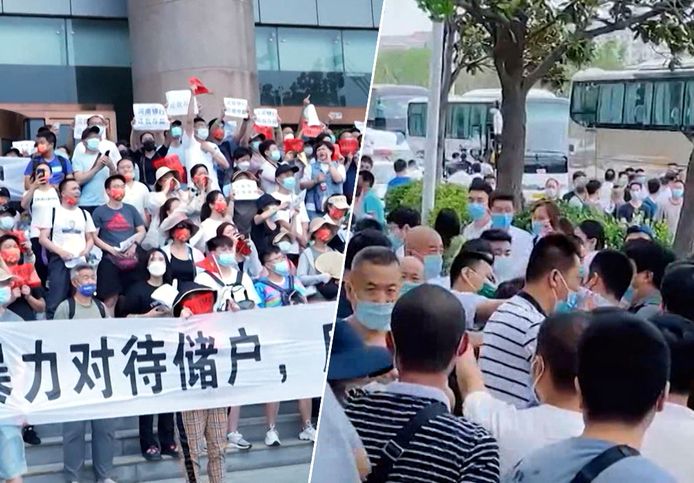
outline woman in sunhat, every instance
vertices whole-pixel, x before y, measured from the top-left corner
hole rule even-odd
[[[319,272],[316,268],[316,259],[326,253],[333,251],[327,244],[335,235],[337,231],[337,227],[332,222],[324,218],[316,218],[310,222],[309,228],[311,244],[303,250],[299,258],[297,269],[297,277],[307,289],[307,297],[313,297],[320,293],[320,289],[325,285],[331,283],[332,277],[328,274]]]
[[[169,241],[162,249],[168,259],[172,281],[177,279],[179,284],[183,282],[192,282],[196,277],[198,272],[196,264],[203,260],[205,255],[192,245],[191,240],[197,233],[200,228],[188,219],[186,214],[180,211],[176,211],[161,222],[161,231],[167,234]]]

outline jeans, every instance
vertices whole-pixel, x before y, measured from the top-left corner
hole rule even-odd
[[[60,303],[67,299],[70,294],[70,288],[71,286],[69,272],[63,260],[57,255],[50,253],[48,264],[48,289],[45,296],[46,308],[46,320],[52,320],[56,310]]]

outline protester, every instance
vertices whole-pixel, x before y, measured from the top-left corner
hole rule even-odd
[[[434,228],[439,234],[442,240],[444,249],[443,256],[443,275],[449,274],[451,264],[464,242],[464,237],[460,235],[461,229],[459,215],[452,209],[448,208],[444,208],[439,211],[436,217],[434,224]]]
[[[388,237],[391,242],[393,249],[400,258],[404,257],[404,247],[405,239],[409,230],[421,224],[421,218],[419,212],[411,208],[404,206],[398,206],[388,214],[386,219],[388,228]]]
[[[587,183],[585,187],[586,192],[585,207],[597,211],[602,211],[602,206],[600,196],[601,182],[595,179],[590,179]]]
[[[644,240],[634,240],[626,244],[624,250],[627,257],[634,263],[635,273],[631,285],[625,294],[624,299],[630,312],[647,319],[657,314],[661,311],[662,298],[659,289],[666,268],[674,259],[674,254],[668,250],[660,246],[656,242]]]
[[[36,155],[32,156],[24,171],[24,189],[28,190],[32,180],[31,178],[39,164],[47,164],[50,168],[50,174],[49,183],[55,186],[59,185],[65,178],[74,178],[72,165],[69,160],[55,155],[56,139],[56,135],[47,128],[39,129],[39,131],[36,136]]]
[[[625,254],[615,250],[606,249],[597,252],[590,263],[587,277],[584,285],[588,292],[587,294],[582,294],[587,300],[583,300],[583,308],[589,310],[599,307],[618,307],[627,290],[631,285],[634,274],[632,262]]]
[[[323,287],[331,282],[332,276],[329,274],[320,273],[316,268],[316,259],[323,254],[334,251],[327,244],[336,234],[337,228],[332,222],[322,218],[316,218],[311,221],[309,230],[311,243],[303,250],[299,258],[297,269],[297,277],[307,289],[307,297],[315,296],[322,292]]]
[[[579,170],[572,173],[572,180],[573,188],[568,192],[562,196],[562,200],[566,202],[571,202],[572,198],[578,197],[576,192],[577,188],[585,188],[588,180],[585,172]]]
[[[648,180],[646,184],[647,192],[645,197],[642,202],[655,217],[658,207],[659,192],[661,188],[661,184],[660,180],[656,178],[653,178]]]
[[[344,253],[349,237],[346,227],[347,216],[350,206],[345,195],[332,195],[326,202],[326,212],[325,219],[338,227],[336,235],[330,240],[328,245],[335,250]]]
[[[499,192],[495,192],[490,196],[489,203],[491,214],[490,224],[480,231],[484,231],[490,228],[494,228],[503,230],[510,234],[512,239],[512,255],[514,271],[511,275],[514,277],[524,276],[529,257],[533,247],[533,238],[531,234],[512,225],[516,209],[513,195]]]
[[[271,247],[273,246],[273,241],[280,231],[280,227],[278,223],[279,211],[285,209],[289,206],[287,202],[281,202],[276,198],[268,194],[263,194],[256,201],[257,213],[253,219],[253,225],[251,229],[251,237],[258,250],[261,255]]]
[[[605,234],[605,229],[600,221],[588,219],[580,222],[578,226],[574,229],[574,234],[581,239],[585,247],[586,253],[583,264],[585,270],[588,268],[593,258],[598,251],[604,249],[606,241]]]
[[[134,163],[129,157],[123,157],[117,164],[117,174],[121,175],[126,180],[125,187],[125,195],[122,202],[134,206],[145,222],[148,227],[151,220],[151,214],[146,210],[149,194],[149,190],[145,184],[135,179]]]
[[[581,436],[564,440],[537,450],[524,458],[503,481],[516,482],[539,481],[570,482],[585,469],[595,481],[675,482],[668,473],[638,453],[645,433],[657,411],[661,411],[667,394],[667,385],[670,366],[670,356],[667,344],[657,329],[641,319],[619,312],[610,312],[595,317],[582,335],[578,347],[577,385],[579,390],[585,428]],[[607,452],[601,464],[593,463],[593,459]],[[589,464],[593,471],[588,471]]]
[[[485,384],[492,395],[519,408],[526,407],[532,400],[533,396],[530,384],[530,360],[535,352],[537,333],[542,322],[549,313],[571,309],[575,303],[575,294],[581,283],[579,273],[580,261],[576,245],[566,235],[552,234],[540,239],[533,249],[528,263],[525,286],[520,293],[503,303],[489,319],[484,328],[483,344],[480,350],[480,367],[484,375]]]
[[[194,102],[190,102],[188,115],[185,121],[183,140],[183,145],[186,146],[185,157],[185,172],[190,173],[194,165],[203,164],[206,166],[208,173],[216,173],[215,166],[223,170],[229,169],[229,162],[215,143],[208,141],[210,131],[206,121],[193,113]],[[219,189],[217,177],[212,177],[211,182],[213,189]]]
[[[664,221],[668,226],[669,231],[673,235],[677,233],[677,229],[683,204],[684,188],[684,183],[680,180],[674,180],[670,191],[671,195],[658,205],[658,209],[655,216],[656,221]]]
[[[37,313],[44,313],[46,308],[43,289],[40,280],[34,269],[31,274],[22,278],[15,276],[11,294],[13,301],[6,307],[11,311],[17,314],[22,320],[29,321],[36,320]],[[20,268],[24,268],[28,267],[33,269],[31,260],[23,260],[23,257],[19,239],[14,235],[8,234],[0,236],[0,258],[9,272],[14,274]]]
[[[268,194],[272,194],[276,188],[276,177],[275,172],[281,160],[281,153],[277,145],[274,140],[265,140],[260,144],[259,151],[264,159],[263,163],[260,168],[259,176],[262,190]]]
[[[203,260],[204,256],[202,252],[193,246],[191,240],[197,233],[199,228],[187,218],[186,214],[180,211],[175,211],[162,222],[161,226],[161,230],[169,235],[167,238],[170,242],[162,247],[162,251],[165,253],[168,262],[172,280],[177,281],[179,286],[184,282],[193,282],[198,272],[197,264]]]
[[[360,169],[362,170],[371,171],[373,168],[373,161],[371,157],[367,155],[362,155],[360,159]]]
[[[385,226],[385,220],[384,205],[373,189],[375,183],[375,179],[373,175],[370,171],[362,170],[359,174],[359,179],[357,187],[354,214],[355,221],[364,218],[369,218],[377,221],[381,226]]]
[[[561,214],[557,205],[551,201],[547,200],[542,200],[535,203],[531,208],[531,231],[536,240],[551,233],[561,232],[560,220]]]
[[[457,357],[464,352],[466,344],[463,308],[453,295],[441,287],[423,285],[412,290],[401,298],[395,306],[392,315],[392,331],[388,336],[388,346],[394,354],[400,380],[377,391],[361,390],[347,397],[345,412],[364,443],[372,468],[372,474],[381,476],[382,481],[390,481],[396,474],[404,481],[423,479],[432,482],[455,481],[497,481],[499,477],[498,448],[493,438],[479,426],[451,414],[447,379]],[[421,414],[408,437],[403,438],[397,435],[417,414]],[[403,451],[388,452],[395,438]],[[386,426],[377,421],[388,421]]]
[[[633,222],[635,215],[638,220],[642,221],[652,219],[655,214],[651,207],[643,203],[645,196],[644,188],[640,182],[636,181],[631,181],[628,186],[630,198],[628,202],[618,207],[615,215],[618,220],[623,220],[629,223]]]
[[[207,204],[207,196],[211,193],[217,191],[213,189],[214,184],[206,166],[202,164],[194,165],[189,174],[189,182],[188,186],[190,194],[190,199],[187,210],[190,217],[197,222],[201,217],[202,208]]]
[[[84,151],[76,152],[72,159],[73,175],[81,187],[81,194],[79,206],[93,214],[95,209],[106,202],[106,197],[103,186],[108,177],[116,174],[116,166],[109,156],[99,151],[100,139],[99,128],[94,126],[84,130],[82,134],[82,142],[84,146]]]
[[[118,147],[115,143],[108,139],[108,123],[105,117],[99,114],[88,117],[86,129],[96,127],[99,131],[100,140],[98,149],[100,153],[109,153],[108,155],[115,164],[122,158]],[[75,145],[73,156],[78,156],[84,153],[86,147],[82,142]]]
[[[235,243],[235,256],[237,265],[239,269],[254,279],[260,277],[263,269],[262,265],[259,258],[258,251],[253,241],[247,238],[239,232],[234,224],[226,222],[220,225],[217,230],[217,236],[224,236],[232,239]]]
[[[559,198],[559,190],[560,186],[559,181],[554,178],[548,178],[545,184],[543,198],[547,200],[556,202]]]
[[[448,277],[442,277],[443,263],[443,242],[440,235],[433,229],[427,226],[420,225],[412,228],[406,234],[404,250],[405,255],[409,255],[417,257],[424,264],[425,280],[429,283],[436,283],[446,287],[449,285]]]
[[[475,324],[476,316],[480,309],[480,318],[486,320],[502,302],[496,302],[481,310],[480,306],[486,304],[490,298],[494,297],[496,287],[492,281],[494,276],[492,268],[495,256],[483,251],[472,250],[464,246],[453,261],[450,274],[450,283],[451,291],[458,299],[464,308],[467,328],[472,329]]]
[[[200,226],[200,236],[196,237],[197,241],[196,246],[200,251],[205,251],[207,242],[216,236],[218,227],[226,221],[229,221],[228,212],[228,203],[220,190],[209,191],[205,198],[205,203],[201,206],[200,217],[201,221]]]
[[[329,142],[318,142],[315,147],[316,159],[310,166],[311,174],[311,186],[306,188],[306,209],[311,219],[316,217],[325,215],[325,208],[327,199],[333,195],[338,194],[343,194],[343,184],[345,180],[346,174],[344,166],[340,162],[332,160],[335,152],[335,146]]]
[[[403,159],[397,159],[393,165],[395,176],[389,181],[387,185],[387,189],[389,190],[396,187],[405,185],[410,184],[412,180],[407,171],[408,166],[407,162]]]
[[[463,229],[462,234],[465,240],[469,240],[479,238],[484,231],[490,227],[491,219],[489,208],[489,199],[493,191],[490,185],[480,179],[473,180],[468,189],[468,201],[467,208],[468,214],[473,221]]]
[[[480,239],[488,242],[491,252],[494,257],[493,268],[494,279],[497,284],[502,283],[513,278],[511,275],[514,271],[512,266],[513,260],[511,256],[512,250],[512,238],[506,231],[499,229],[491,229],[485,231],[481,234]]]
[[[301,249],[307,246],[309,237],[308,230],[310,218],[305,205],[301,198],[296,195],[296,174],[299,168],[290,166],[287,164],[281,164],[276,171],[276,177],[277,189],[273,192],[272,196],[280,201],[281,205],[286,207],[278,212],[277,223],[289,235],[291,246],[286,253],[289,253],[293,262],[297,262]]]
[[[412,289],[424,283],[424,265],[419,259],[413,256],[405,256],[400,259],[400,266],[402,278],[402,285],[400,291],[400,295],[403,295]]]

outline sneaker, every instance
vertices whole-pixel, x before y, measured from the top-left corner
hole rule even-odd
[[[268,446],[280,446],[281,444],[278,433],[274,426],[270,427],[266,434],[265,439],[265,444]]]
[[[253,446],[249,442],[245,440],[240,432],[237,431],[228,433],[227,438],[228,441],[231,446],[243,450],[248,450]]]
[[[41,440],[35,430],[33,426],[27,426],[23,428],[22,434],[24,442],[30,445],[41,445]]]
[[[311,422],[310,421],[305,424],[303,430],[299,434],[299,439],[304,441],[308,441],[315,442],[316,438],[316,431]]]

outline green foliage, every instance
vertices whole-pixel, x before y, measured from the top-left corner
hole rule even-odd
[[[439,211],[444,208],[448,208],[452,209],[458,213],[461,220],[461,224],[467,224],[470,220],[467,211],[467,190],[456,184],[442,183],[436,187],[435,203],[434,208],[426,221],[429,225],[433,225],[435,219]],[[421,210],[422,196],[422,181],[416,181],[409,184],[401,186],[388,190],[385,201],[386,212],[390,212],[399,206],[407,206],[417,210]]]
[[[395,84],[427,86],[429,81],[429,66],[431,54],[431,50],[427,48],[409,48],[411,49],[393,50],[380,50],[377,55],[374,79],[374,84]]]

